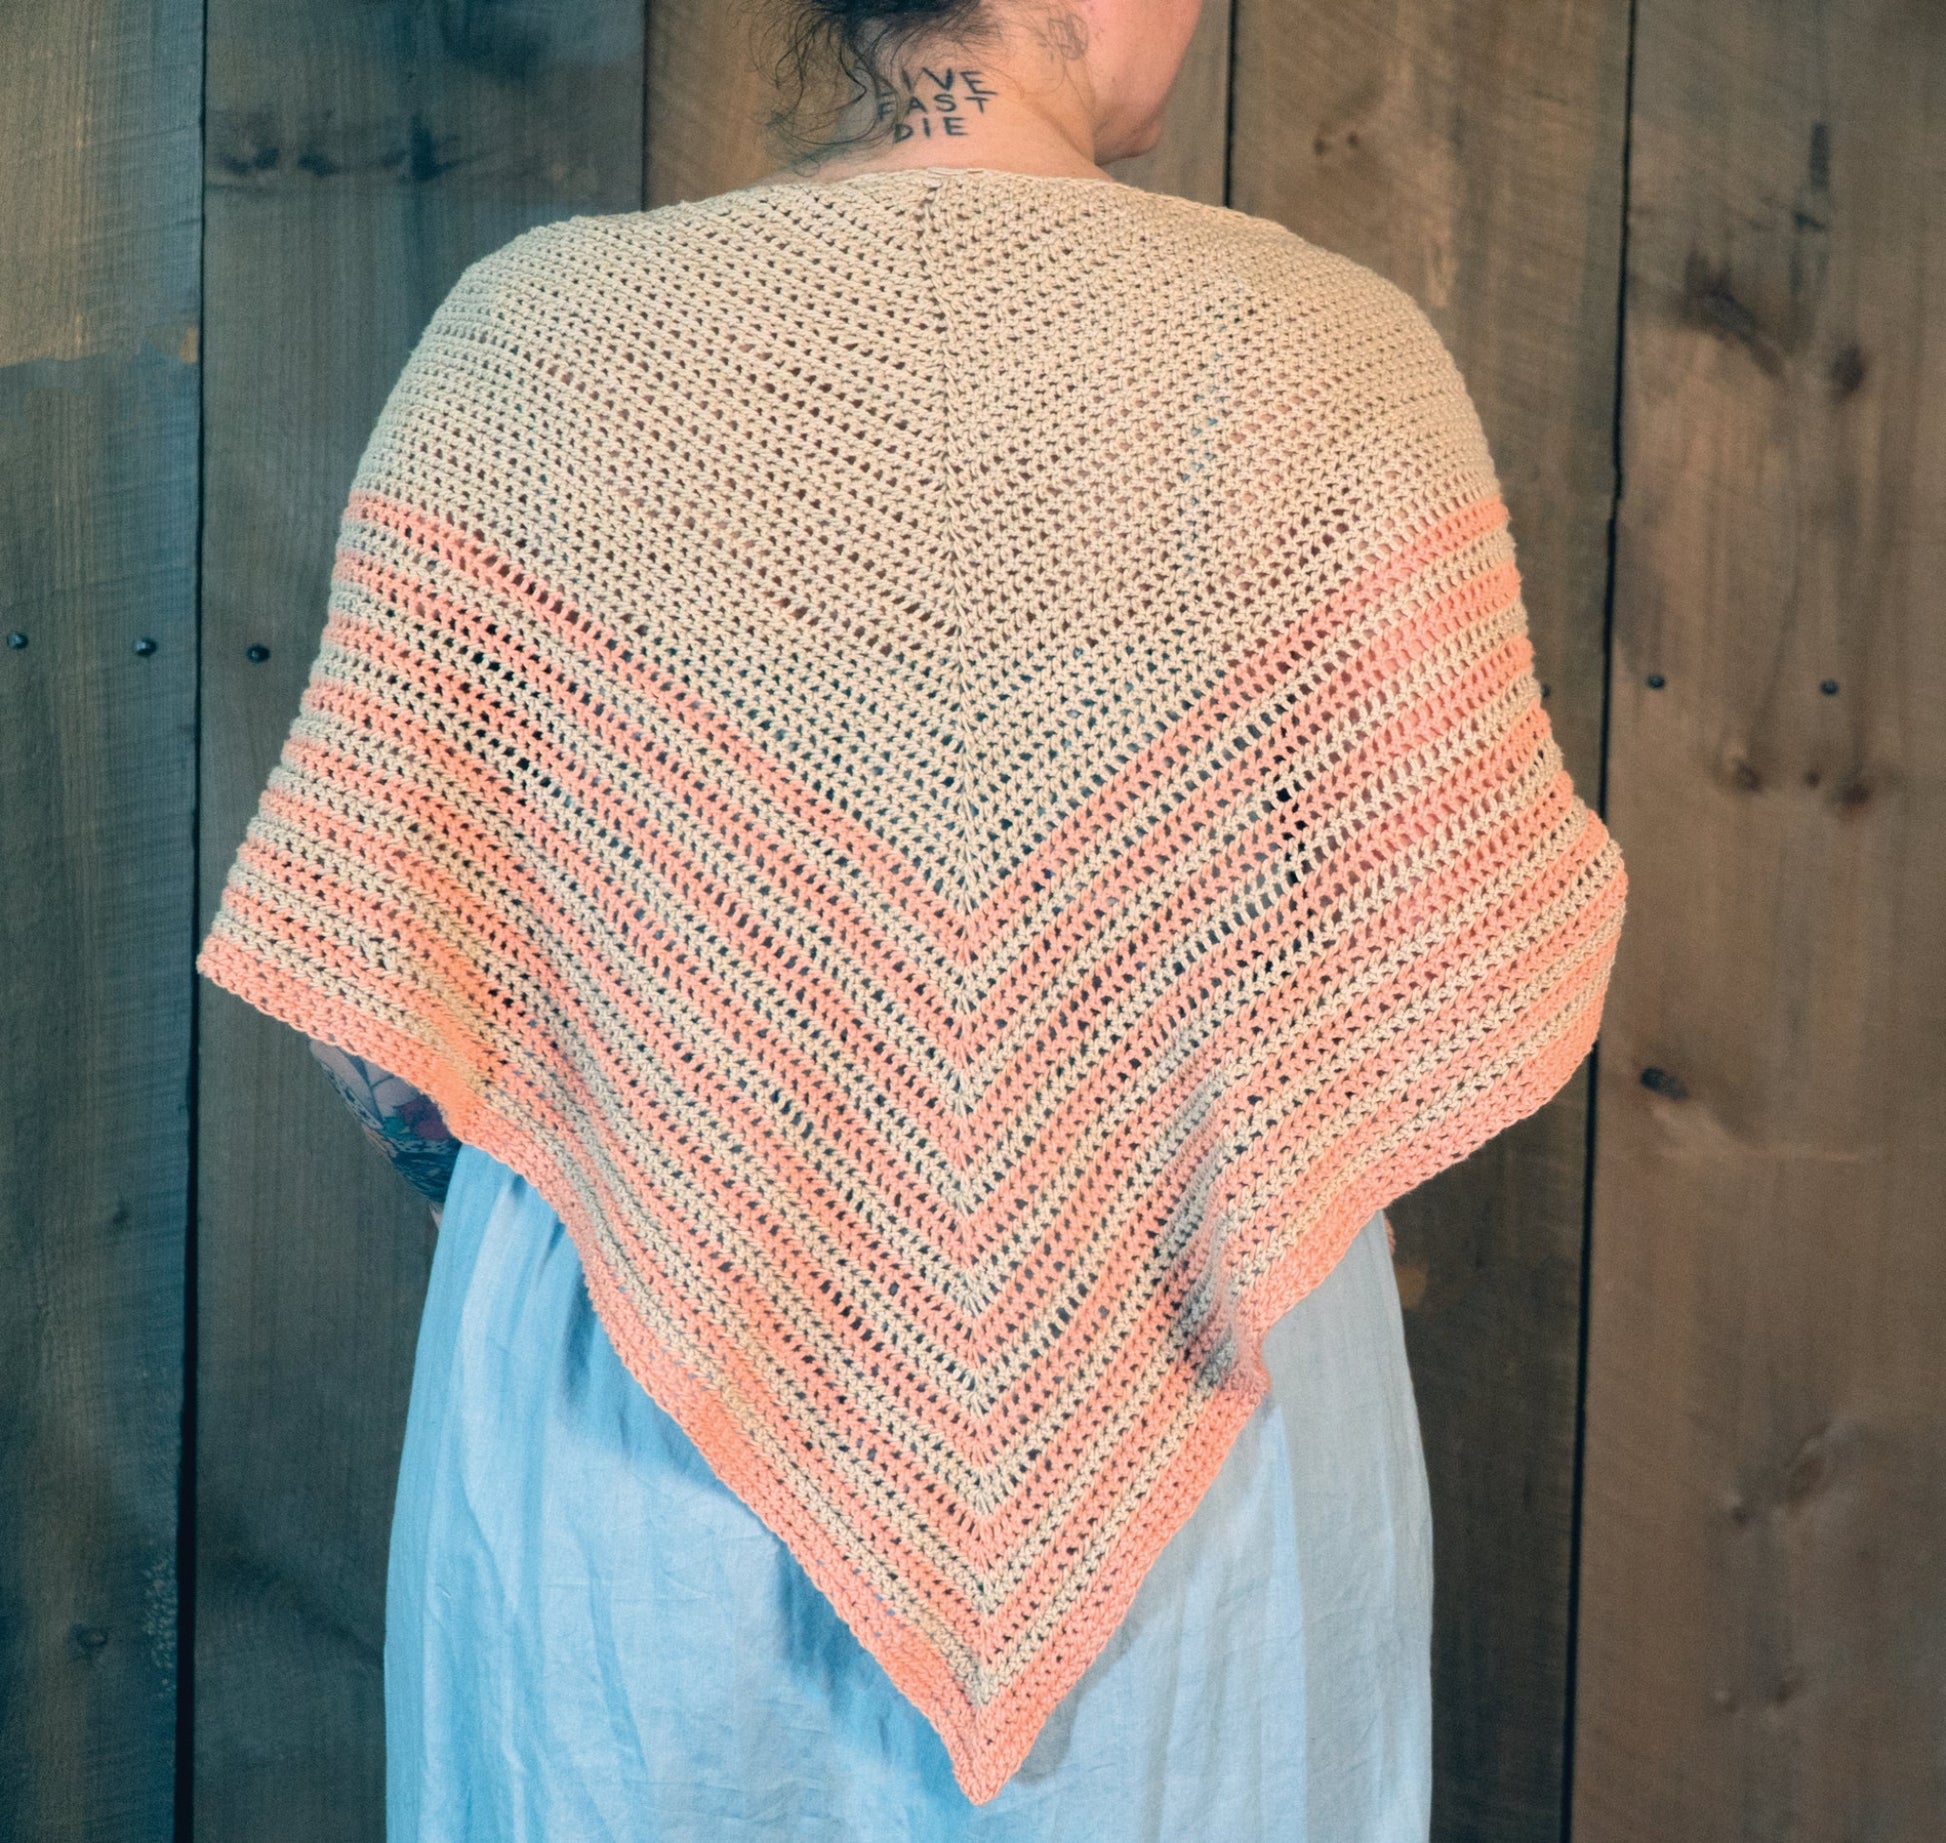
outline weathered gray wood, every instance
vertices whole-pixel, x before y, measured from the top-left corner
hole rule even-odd
[[[1946,1068],[1946,31],[1946,10],[1905,0],[1641,1],[1634,94],[1624,453],[1615,625],[1610,813],[1631,865],[1631,901],[1604,1039],[1594,1227],[1575,1815],[1579,1842],[1930,1843],[1946,1830]]]
[[[375,414],[429,313],[466,264],[533,223],[571,213],[640,206],[642,8],[631,0],[482,8],[303,1],[275,8],[212,0],[207,143],[208,337],[203,893],[207,912],[292,717],[324,621],[327,572],[343,498]],[[423,1204],[367,1146],[297,1034],[204,984],[201,998],[201,1217],[195,1818],[198,1843],[381,1836],[384,1550],[431,1227]]]
[[[1407,289],[1428,311],[1458,358],[1480,408],[1510,503],[1538,664],[1557,734],[1583,797],[1598,794],[1607,534],[1613,496],[1612,432],[1627,0],[1573,0],[1542,10],[1505,0],[1385,0],[1349,7],[1323,0],[1238,0],[1230,203],[1368,263]],[[1588,1071],[1546,1107],[1394,1207],[1401,1284],[1434,1496],[1437,1609],[1435,1674],[1436,1836],[1556,1843],[1562,1826]]]
[[[177,1627],[176,1537],[182,1397],[194,799],[200,8],[174,0],[76,0],[75,5],[0,9],[0,244],[9,254],[0,315],[0,630],[26,639],[0,649],[0,1400],[0,1837],[149,1843],[172,1834]]]

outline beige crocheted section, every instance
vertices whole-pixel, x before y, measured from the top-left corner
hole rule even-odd
[[[197,965],[259,1008],[416,1082],[464,1138],[526,1175],[573,1233],[602,1322],[631,1370],[782,1540],[941,1735],[970,1797],[991,1799],[1102,1645],[1264,1393],[1263,1332],[1325,1274],[1371,1214],[1550,1098],[1594,1040],[1625,902],[1620,850],[1572,789],[1541,704],[1503,507],[1477,420],[1440,340],[1400,291],[1267,221],[1102,180],[923,168],[551,224],[470,267],[424,332],[357,469],[317,660]]]

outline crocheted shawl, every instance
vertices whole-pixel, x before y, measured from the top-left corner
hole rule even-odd
[[[1265,1330],[1325,1275],[1372,1213],[1544,1103],[1594,1040],[1624,906],[1619,847],[1573,791],[1542,705],[1503,506],[1475,413],[1439,337],[1397,288],[1267,220],[1101,180],[923,167],[806,185],[782,180],[644,213],[582,216],[529,231],[467,269],[421,336],[370,437],[345,509],[319,652],[196,965],[253,1006],[416,1083],[458,1134],[525,1175],[572,1233],[600,1319],[630,1370],[792,1553],[943,1740],[969,1798],[991,1799],[1108,1636],[1266,1391]]]

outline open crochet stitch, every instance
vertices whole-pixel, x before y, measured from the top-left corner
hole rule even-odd
[[[469,267],[437,311],[382,411],[346,506],[320,650],[196,965],[252,1005],[418,1084],[467,1139],[527,1176],[573,1234],[601,1320],[629,1368],[783,1541],[943,1738],[969,1797],[991,1799],[1104,1641],[1264,1393],[1263,1333],[1327,1272],[1371,1214],[1549,1099],[1595,1038],[1625,902],[1620,848],[1573,790],[1542,707],[1504,508],[1476,415],[1439,337],[1400,290],[1269,221],[1104,180],[922,167],[742,192],[535,228]]]

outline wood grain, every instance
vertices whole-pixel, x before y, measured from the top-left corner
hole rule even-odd
[[[639,207],[642,16],[634,0],[588,0],[543,7],[440,8],[305,0],[276,9],[212,0],[207,147],[208,320],[203,897],[208,910],[288,728],[323,625],[329,563],[346,488],[381,402],[430,312],[466,264],[532,224],[569,213]],[[200,1207],[201,1212],[195,1826],[198,1843],[381,1837],[383,1588],[394,1478],[431,1237],[426,1207],[367,1146],[297,1033],[202,985]]]
[[[1625,0],[1571,0],[1546,8],[1449,0],[1386,0],[1351,8],[1315,0],[1238,0],[1230,203],[1367,263],[1409,290],[1439,326],[1473,389],[1507,491],[1546,704],[1580,793],[1597,799],[1608,529],[1614,491],[1612,432],[1627,21]],[[1435,1836],[1503,1843],[1556,1843],[1562,1833],[1568,1694],[1570,1585],[1589,1074],[1586,1068],[1542,1111],[1390,1208],[1435,1505]]]
[[[0,316],[0,628],[25,642],[0,647],[0,1330],[0,1837],[156,1843],[172,1834],[177,1664],[177,1509],[182,1401],[193,880],[200,9],[174,0],[78,0],[74,5],[0,10],[0,241],[10,257]]]
[[[1583,1842],[1928,1843],[1946,1831],[1946,1209],[1946,295],[1946,11],[1901,0],[1725,0],[1707,9],[1642,0],[1634,94],[1622,504],[1614,636],[1611,818],[1632,865],[1631,905],[1605,1031],[1593,1244],[1576,1827]]]

